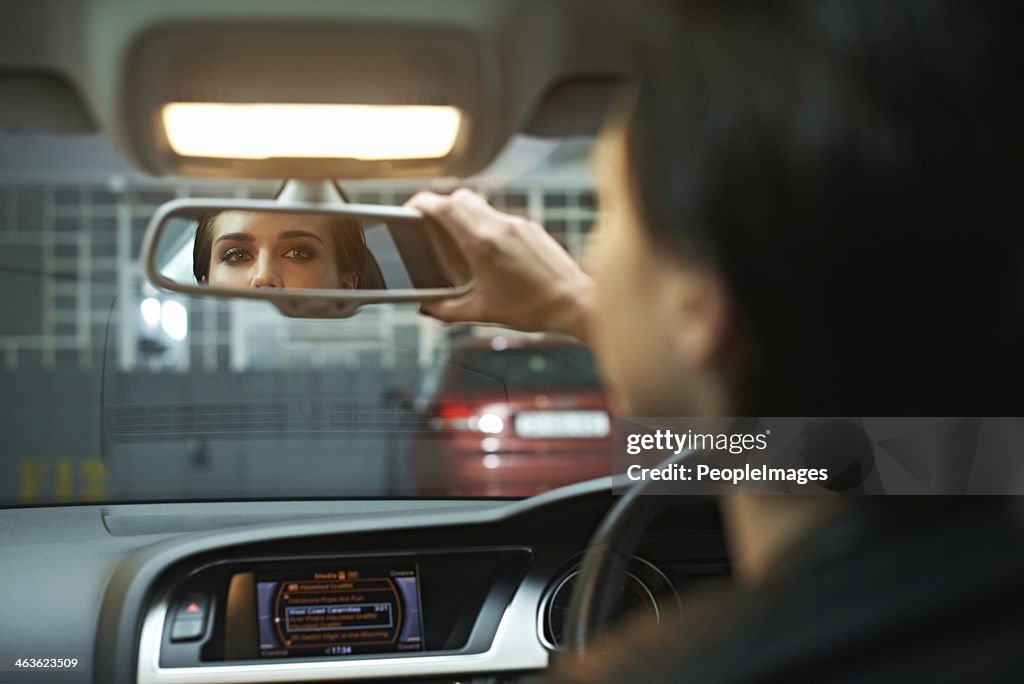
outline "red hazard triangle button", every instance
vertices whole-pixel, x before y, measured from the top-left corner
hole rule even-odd
[[[201,638],[206,632],[207,615],[210,607],[210,595],[200,592],[192,592],[183,596],[177,604],[177,608],[172,625],[170,638],[172,642],[189,641]]]
[[[178,605],[177,612],[177,616],[182,618],[199,619],[205,619],[209,605],[209,597],[203,593],[195,592],[191,592],[182,597]]]

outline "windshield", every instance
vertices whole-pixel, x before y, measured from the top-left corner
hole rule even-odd
[[[451,366],[447,374],[453,390],[467,393],[492,390],[497,383],[507,388],[549,392],[559,390],[599,390],[599,383],[590,354],[585,347],[538,347],[504,349],[470,349],[454,354],[444,364]]]
[[[140,241],[150,217],[161,203],[179,197],[272,198],[280,183],[150,178],[131,171],[102,136],[17,135],[0,135],[0,278],[6,294],[0,316],[4,444],[0,458],[0,502],[4,505],[113,501],[334,497],[386,497],[402,495],[522,496],[608,471],[607,429],[578,430],[607,412],[588,351],[581,346],[477,326],[446,326],[420,314],[416,305],[368,306],[348,320],[286,319],[265,302],[190,297],[158,290],[146,282],[139,264]],[[460,183],[448,181],[340,183],[351,202],[397,205],[421,189],[448,190],[465,184],[484,194],[497,208],[537,219],[577,260],[596,214],[588,167],[589,139],[517,142],[483,176]],[[465,388],[498,387],[486,404],[463,403],[453,419],[446,370],[454,367]],[[526,476],[519,470],[514,487],[504,480],[495,457],[522,458],[538,454]],[[458,459],[460,470],[440,479],[422,474],[445,459]],[[480,417],[489,412],[504,417],[500,432]],[[585,452],[591,456],[585,467],[568,467]]]

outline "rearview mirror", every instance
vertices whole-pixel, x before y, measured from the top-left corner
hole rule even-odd
[[[147,277],[157,287],[197,296],[236,297],[271,301],[286,317],[338,318],[352,315],[361,306],[368,303],[425,301],[460,296],[469,291],[472,284],[465,270],[453,267],[449,244],[440,250],[436,242],[440,237],[416,209],[344,203],[337,193],[299,185],[301,192],[289,191],[289,184],[276,200],[227,200],[189,199],[175,200],[160,207],[149,224],[142,246],[142,260]]]

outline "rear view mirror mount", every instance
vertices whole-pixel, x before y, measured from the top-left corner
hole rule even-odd
[[[347,203],[334,181],[288,180],[274,200],[236,199],[177,199],[160,206],[149,222],[142,245],[141,261],[148,280],[159,288],[194,296],[229,297],[270,301],[284,316],[303,318],[345,318],[367,304],[429,301],[464,296],[473,286],[468,274],[455,274],[435,245],[430,226],[420,212],[411,208]]]

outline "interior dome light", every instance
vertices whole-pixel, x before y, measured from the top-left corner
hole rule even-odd
[[[291,158],[348,158],[362,160],[442,159],[453,150],[461,124],[461,110],[450,106],[324,104],[261,104],[191,103],[177,102],[163,105],[162,119],[168,141],[175,154],[186,157],[250,159]]]

